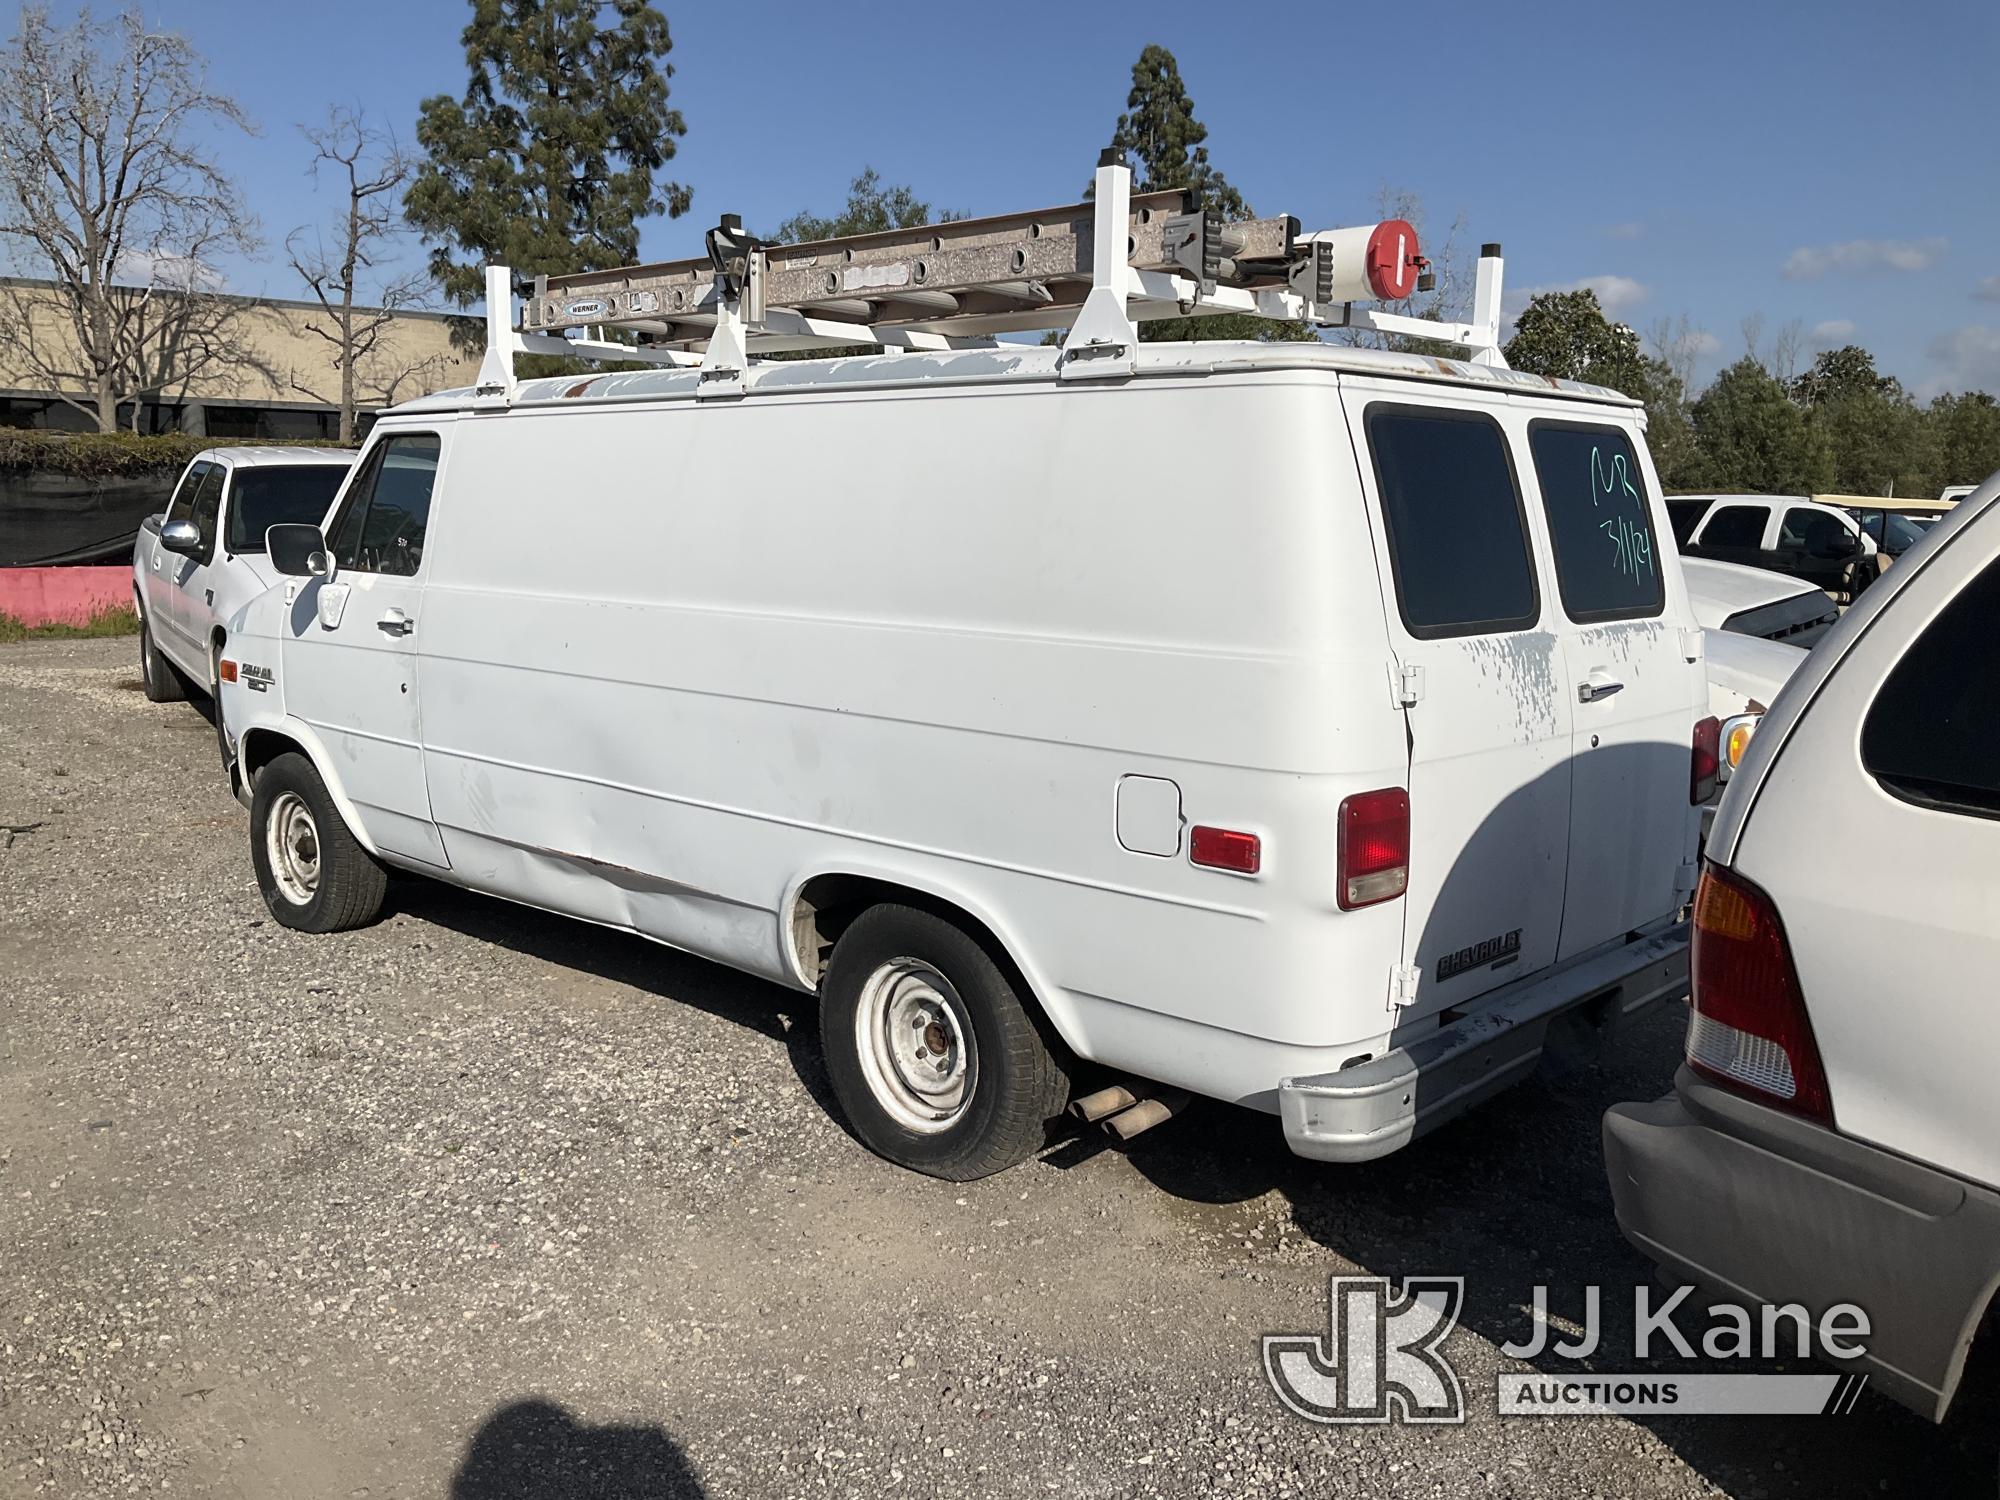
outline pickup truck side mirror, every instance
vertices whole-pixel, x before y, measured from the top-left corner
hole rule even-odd
[[[310,524],[289,523],[270,526],[266,533],[267,554],[274,569],[284,576],[331,578],[333,571],[333,564],[320,528]]]
[[[160,544],[166,551],[185,556],[193,555],[201,551],[201,538],[199,528],[191,521],[184,519],[165,522],[160,529]]]
[[[1860,553],[1861,547],[1858,537],[1853,532],[1842,531],[1828,535],[1819,545],[1811,549],[1814,556],[1830,560],[1854,557]]]

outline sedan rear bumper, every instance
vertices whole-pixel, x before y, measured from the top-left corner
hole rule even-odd
[[[1967,1350],[2000,1276],[2000,1195],[1703,1082],[1683,1068],[1674,1094],[1655,1102],[1618,1104],[1604,1116],[1603,1145],[1618,1221],[1627,1239],[1677,1281],[1696,1285],[1747,1308],[1769,1302],[1800,1302],[1817,1318],[1830,1306],[1851,1302],[1869,1315],[1863,1366],[1887,1394],[1934,1420],[1941,1419],[1958,1384]]]

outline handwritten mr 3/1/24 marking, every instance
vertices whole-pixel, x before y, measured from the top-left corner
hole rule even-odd
[[[1653,537],[1647,520],[1642,495],[1630,476],[1628,456],[1622,452],[1613,452],[1607,465],[1600,449],[1594,445],[1591,451],[1591,490],[1594,508],[1601,508],[1604,497],[1616,497],[1629,501],[1639,514],[1637,522],[1622,515],[1600,522],[1599,527],[1611,542],[1615,568],[1633,579],[1653,576],[1655,568]]]

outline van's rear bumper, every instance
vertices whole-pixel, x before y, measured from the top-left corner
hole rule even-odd
[[[1279,1105],[1287,1143],[1294,1153],[1323,1161],[1356,1162],[1384,1156],[1525,1077],[1538,1063],[1551,1022],[1575,1012],[1600,1027],[1664,1000],[1685,997],[1688,985],[1689,929],[1684,921],[1498,992],[1456,1021],[1366,1063],[1332,1073],[1286,1079],[1279,1086]]]

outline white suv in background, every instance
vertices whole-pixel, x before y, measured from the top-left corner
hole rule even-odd
[[[213,695],[216,663],[225,635],[224,622],[245,603],[277,580],[265,557],[265,533],[272,524],[316,524],[323,519],[357,455],[349,450],[247,446],[210,448],[198,454],[181,476],[167,510],[142,524],[134,549],[134,592],[142,623],[140,642],[142,678],[148,698],[155,702],[180,701],[189,685]]]
[[[1674,1094],[1656,1103],[1617,1105],[1605,1115],[1604,1145],[1619,1221],[1627,1237],[1674,1276],[1739,1302],[1801,1302],[1818,1314],[1840,1301],[1858,1304],[1871,1318],[1863,1363],[1887,1393],[1935,1420],[1946,1413],[2000,1282],[2000,1021],[1992,977],[2000,964],[2000,705],[1991,664],[2000,629],[2000,485],[1991,481],[1932,529],[1813,650],[1766,717],[1717,815],[1695,911],[1692,1020]]]
[[[1738,564],[1787,574],[1846,600],[1864,590],[1880,572],[1873,540],[1865,535],[1857,519],[1842,509],[1801,496],[1722,495],[1668,497],[1667,506],[1681,555]]]

